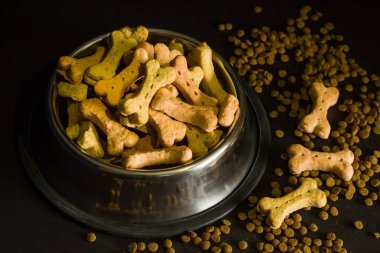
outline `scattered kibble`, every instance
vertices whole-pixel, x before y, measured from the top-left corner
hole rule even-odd
[[[240,249],[247,249],[248,247],[248,242],[244,240],[240,240],[238,243],[239,250]]]
[[[362,221],[358,220],[354,221],[354,227],[359,230],[363,229],[364,226]]]
[[[276,129],[275,134],[278,138],[283,138],[284,136],[284,132],[281,130],[277,130]]]
[[[96,234],[92,232],[88,233],[86,238],[88,242],[92,243],[96,241],[97,237],[96,239]]]

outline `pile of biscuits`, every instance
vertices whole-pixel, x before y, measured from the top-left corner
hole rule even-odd
[[[188,163],[195,158],[202,157],[217,144],[232,125],[239,112],[239,102],[236,96],[227,92],[215,73],[211,48],[205,43],[186,51],[182,44],[174,40],[167,44],[163,43],[149,44],[148,39],[149,32],[143,25],[133,29],[128,27],[113,31],[107,39],[108,46],[98,46],[92,54],[79,59],[68,56],[61,56],[58,61],[57,71],[63,78],[58,84],[58,95],[67,99],[67,122],[66,135],[87,154],[98,159],[106,160],[121,157],[123,167],[127,169],[140,169],[146,167]]]

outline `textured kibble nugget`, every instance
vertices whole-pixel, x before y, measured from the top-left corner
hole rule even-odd
[[[62,97],[65,97],[73,99],[75,101],[82,101],[86,99],[87,97],[88,86],[84,84],[73,84],[65,82],[59,82],[58,85],[58,95]]]

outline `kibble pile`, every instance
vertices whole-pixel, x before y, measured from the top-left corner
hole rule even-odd
[[[269,92],[276,104],[276,109],[268,112],[269,119],[274,121],[285,115],[294,120],[295,124],[312,110],[311,98],[307,91],[315,80],[321,80],[326,87],[337,87],[342,95],[335,106],[336,122],[332,122],[332,130],[328,140],[317,139],[317,135],[303,132],[295,128],[293,133],[287,133],[282,129],[274,129],[272,134],[278,138],[293,134],[297,142],[314,151],[333,152],[350,149],[354,155],[353,169],[354,173],[351,180],[344,181],[332,173],[313,171],[305,171],[298,175],[291,175],[285,167],[268,168],[280,179],[270,183],[272,197],[279,197],[294,190],[308,177],[315,178],[319,188],[323,190],[328,198],[328,203],[316,212],[322,222],[341,213],[334,203],[343,199],[350,200],[354,198],[362,202],[363,206],[372,206],[379,198],[380,192],[379,167],[380,150],[364,151],[360,148],[360,143],[371,136],[380,134],[380,79],[378,75],[369,73],[363,68],[349,55],[350,47],[344,43],[344,36],[334,33],[334,25],[330,22],[325,23],[321,21],[323,14],[305,5],[299,11],[299,15],[294,18],[288,18],[284,29],[275,31],[266,26],[249,30],[235,29],[232,23],[220,23],[217,28],[234,47],[229,62],[236,70],[239,75],[245,78],[257,93]],[[251,195],[243,207],[235,211],[239,224],[236,228],[247,230],[247,237],[232,242],[229,237],[231,230],[231,221],[226,219],[198,231],[190,231],[179,236],[182,243],[196,245],[200,251],[214,252],[271,252],[347,252],[343,242],[333,231],[322,236],[318,231],[318,224],[309,222],[307,218],[301,216],[305,211],[295,212],[285,219],[280,228],[272,229],[265,223],[265,216],[257,211],[256,206],[261,196]],[[130,243],[125,252],[141,252],[145,250],[149,252],[175,252],[172,241],[168,238],[159,245],[155,242],[143,243]],[[361,220],[352,220],[352,229],[362,230],[365,226]],[[266,11],[257,5],[253,11],[258,15]],[[285,149],[278,159],[289,160]],[[372,237],[380,238],[379,231],[371,231]],[[259,238],[254,244],[248,242],[249,237]],[[288,181],[285,185],[280,182]]]

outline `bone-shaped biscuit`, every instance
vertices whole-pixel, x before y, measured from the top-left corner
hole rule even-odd
[[[151,44],[147,42],[144,42],[140,44],[139,43],[138,48],[142,48],[143,49],[147,52],[148,56],[148,58],[149,60],[154,59],[154,46]]]
[[[168,164],[183,164],[190,161],[192,158],[192,154],[191,149],[185,146],[174,146],[169,148],[157,149],[148,151],[136,150],[132,149],[124,151],[122,154],[122,164],[124,168],[129,169],[137,169],[150,166]]]
[[[88,86],[84,84],[75,84],[64,82],[59,82],[57,86],[58,88],[58,95],[62,97],[72,98],[75,101],[81,101],[86,99],[87,97]]]
[[[176,49],[174,49],[170,50],[168,46],[167,46],[163,43],[156,43],[154,46],[154,57],[160,64],[162,66],[170,63],[176,56],[181,55],[182,55],[182,53]]]
[[[191,50],[188,56],[189,63],[196,63],[193,65],[197,65],[201,67],[204,73],[204,77],[201,83],[203,90],[209,95],[217,98],[220,104],[222,103],[227,95],[227,92],[223,88],[215,73],[214,68],[212,56],[212,49],[204,42],[197,47]]]
[[[80,124],[80,133],[77,139],[77,141],[78,145],[90,155],[96,158],[102,158],[104,155],[104,151],[99,139],[98,133],[95,126],[94,126],[92,122],[88,121],[82,121]]]
[[[303,208],[310,207],[316,207],[320,208],[326,205],[327,201],[326,193],[318,189],[317,183],[314,179],[306,178],[302,183],[300,187],[293,191],[281,197],[275,198],[265,197],[260,200],[257,205],[257,210],[263,214],[267,214],[266,222],[272,229],[276,229],[280,227],[285,218],[291,213]]]
[[[108,79],[112,78],[115,74],[117,68],[124,53],[128,51],[137,46],[137,40],[134,38],[124,38],[122,31],[113,31],[111,34],[111,47],[106,55],[100,63],[94,65],[87,69],[85,77],[85,80],[91,84],[95,84],[99,80],[104,79]]]
[[[288,149],[289,158],[288,165],[291,173],[295,174],[299,174],[307,170],[319,170],[328,172],[332,172],[344,180],[347,181],[351,179],[354,173],[353,169],[352,164],[354,160],[354,155],[352,151],[348,150],[343,150],[336,153],[311,151],[299,144],[292,144]]]
[[[174,144],[183,140],[185,136],[186,132],[186,125],[183,123],[172,119],[168,116],[160,112],[153,109],[149,108],[149,118],[148,122],[156,131],[158,136],[158,140],[160,144],[164,147],[170,147],[174,145]]]
[[[139,69],[148,59],[148,54],[144,49],[140,48],[135,50],[133,59],[130,64],[119,73],[111,79],[99,80],[96,85],[94,89],[95,93],[99,96],[105,96],[107,104],[113,107],[117,106],[123,94],[128,88],[137,78],[139,75]]]
[[[68,98],[67,103],[68,123],[68,124],[65,130],[67,136],[72,140],[76,139],[78,136],[80,132],[80,127],[79,122],[82,118],[81,111],[80,113],[79,106],[79,102],[74,101]]]
[[[220,111],[218,117],[218,121],[220,125],[224,127],[228,127],[232,125],[233,121],[234,121],[235,115],[239,107],[239,103],[238,99],[234,96],[230,94],[229,93],[221,104],[220,109]]]
[[[110,155],[116,155],[121,154],[125,147],[133,147],[137,142],[139,138],[138,135],[130,131],[124,127],[116,120],[114,116],[108,108],[97,98],[82,100],[80,109],[84,117],[92,122],[100,128],[107,136],[107,150]]]
[[[185,57],[181,55],[176,57],[173,62],[172,66],[177,74],[174,83],[185,99],[185,101],[191,104],[198,105],[215,107],[216,113],[219,109],[215,105],[219,102],[216,98],[208,96],[199,89],[199,84],[196,84],[192,78],[191,72],[189,70],[187,65],[187,61]],[[194,67],[195,71],[202,71],[200,67]]]
[[[132,38],[136,40],[138,44],[139,43],[142,43],[146,41],[149,35],[149,32],[147,28],[143,26],[138,26],[135,28],[131,28],[127,26],[122,28],[121,27],[120,31],[126,39],[127,38]]]
[[[170,50],[176,49],[177,50],[183,55],[184,55],[185,51],[182,43],[176,41],[176,40],[172,40],[170,41],[168,46]]]
[[[144,82],[140,85],[138,90],[131,96],[127,98],[121,100],[119,104],[119,110],[122,115],[124,115],[120,118],[120,122],[124,125],[132,127],[136,126],[140,126],[146,124],[148,120],[149,116],[148,115],[149,105],[153,97],[157,90],[173,82],[175,78],[175,73],[172,67],[167,66],[167,67],[160,68],[160,64],[155,60],[149,60],[146,65],[146,72]]]
[[[165,88],[159,90],[153,99],[151,103],[151,107],[156,110],[163,112],[169,116],[174,118],[179,121],[188,123],[197,126],[201,128],[207,132],[212,132],[217,126],[218,120],[214,112],[213,113],[213,108],[205,106],[199,106],[191,105],[182,101],[176,97],[172,96],[171,92]]]
[[[67,80],[76,83],[81,83],[84,74],[87,69],[93,65],[99,63],[103,56],[105,51],[105,47],[97,47],[97,48],[94,54],[89,56],[77,59],[69,56],[63,56],[59,58],[57,66],[57,72],[63,76]]]
[[[309,133],[313,133],[320,137],[320,138],[327,139],[330,133],[331,127],[328,121],[327,116],[327,112],[330,107],[336,104],[339,96],[339,91],[337,88],[333,87],[326,88],[321,81],[315,81],[312,85],[309,91],[309,95],[311,96],[313,103],[313,108],[310,114],[306,115],[299,123],[298,128],[303,131]]]
[[[189,125],[188,124],[186,132],[186,136],[189,148],[192,150],[194,158],[195,157],[200,157],[204,155],[219,142],[224,132],[223,131],[219,129],[215,129],[214,131],[208,133],[196,127]]]

